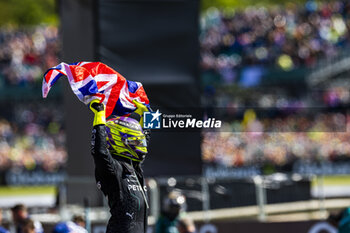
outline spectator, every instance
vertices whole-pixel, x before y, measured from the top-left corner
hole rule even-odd
[[[2,211],[0,208],[0,233],[9,233],[9,231],[2,226]]]
[[[25,233],[24,228],[26,226],[27,226],[27,230],[30,229],[30,224],[29,220],[30,220],[29,214],[26,206],[22,204],[17,204],[11,209],[12,213],[12,216],[16,230],[16,233]],[[42,224],[38,221],[33,221],[33,222],[35,233],[43,233],[43,229]]]
[[[164,199],[161,214],[156,223],[155,232],[156,233],[179,233],[178,229],[177,228],[177,223],[180,212],[185,203],[185,197],[181,194],[179,192],[173,191],[168,194],[168,196]]]
[[[73,222],[78,225],[84,228],[86,227],[86,225],[84,217],[80,215],[74,215],[72,219]]]
[[[83,227],[72,221],[67,221],[69,222],[63,222],[56,224],[54,228],[53,233],[88,233],[86,229]]]
[[[180,233],[194,233],[196,232],[196,228],[192,220],[193,219],[191,219],[187,217],[182,217],[178,220],[177,224],[177,228],[179,232]]]
[[[33,220],[29,219],[25,219],[23,223],[23,233],[36,233],[34,224]]]
[[[330,215],[327,220],[329,223],[338,229],[338,233],[346,233],[350,232],[350,207],[346,208],[337,213],[333,214]]]

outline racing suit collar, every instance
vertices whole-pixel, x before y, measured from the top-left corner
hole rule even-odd
[[[127,170],[129,174],[132,174],[134,171],[132,160],[124,157],[118,156],[116,156],[115,159],[119,161],[122,166]]]
[[[124,162],[128,164],[132,165],[132,160],[128,158],[120,156],[115,156],[114,158],[119,161]]]

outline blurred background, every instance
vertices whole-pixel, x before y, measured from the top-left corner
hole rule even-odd
[[[258,232],[336,232],[342,211],[350,206],[350,118],[348,114],[350,99],[350,4],[346,1],[310,1],[247,0],[243,2],[232,0],[115,0],[1,0],[0,6],[0,207],[3,212],[2,224],[9,229],[15,229],[10,208],[20,203],[25,205],[33,219],[41,222],[46,232],[51,232],[54,225],[78,215],[83,216],[88,232],[103,233],[109,216],[105,200],[96,187],[93,172],[93,163],[89,149],[92,114],[73,94],[63,77],[52,89],[47,99],[41,99],[41,84],[45,71],[61,62],[100,61],[110,66],[130,80],[142,82],[149,97],[152,108],[164,113],[184,113],[188,109],[200,112],[203,119],[214,117],[223,121],[221,129],[189,132],[153,130],[149,154],[144,166],[150,202],[149,232],[154,232],[154,227],[169,192],[177,192],[181,198],[182,214],[193,221],[198,233]]]

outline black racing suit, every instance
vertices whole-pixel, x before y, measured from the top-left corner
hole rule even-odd
[[[106,233],[145,233],[147,229],[147,205],[148,207],[146,192],[146,188],[142,171],[138,163],[133,165],[132,160],[118,156],[112,156],[107,148],[107,143],[106,139],[107,135],[105,128],[105,125],[95,125],[92,133],[91,150],[95,164],[95,176],[98,188],[100,188],[106,197],[110,208],[111,217],[109,220]]]

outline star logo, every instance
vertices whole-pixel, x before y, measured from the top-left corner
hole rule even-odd
[[[152,122],[157,119],[158,120],[161,115],[161,112],[160,114],[158,109],[155,113],[152,113],[152,117],[153,115],[151,122]]]
[[[158,110],[155,112],[144,112],[144,123],[143,128],[148,129],[160,129],[161,127],[161,117],[162,113],[158,112],[160,111]]]

